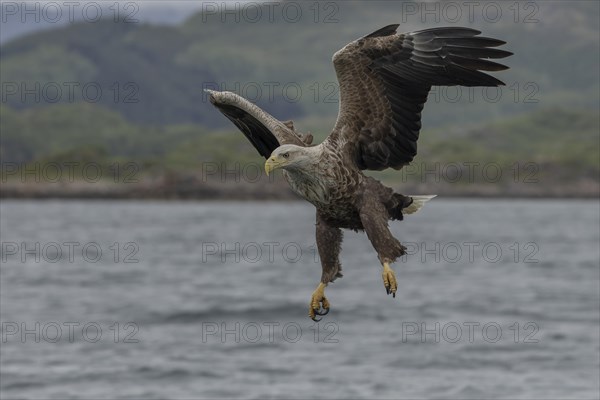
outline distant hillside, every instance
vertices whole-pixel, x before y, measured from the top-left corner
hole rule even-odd
[[[459,127],[449,127],[421,133],[418,155],[407,170],[398,172],[390,170],[373,174],[390,183],[399,182],[428,183],[432,185],[447,184],[455,191],[464,189],[465,184],[480,183],[494,189],[505,187],[507,193],[511,192],[510,185],[515,184],[527,187],[532,192],[543,191],[568,194],[566,187],[583,185],[592,193],[600,194],[600,119],[597,113],[586,111],[574,111],[557,108],[548,108],[530,114],[467,128]]]
[[[183,23],[167,25],[105,21],[59,26],[4,42],[0,47],[0,78],[2,101],[0,105],[0,159],[3,167],[12,162],[20,168],[77,161],[97,163],[108,170],[114,162],[135,163],[144,176],[158,177],[184,191],[196,184],[187,177],[199,174],[208,161],[229,167],[249,163],[261,166],[262,161],[240,133],[209,103],[202,88],[215,86],[243,94],[279,119],[293,119],[299,131],[311,131],[319,142],[329,133],[338,112],[337,82],[331,62],[332,55],[345,44],[390,23],[401,23],[399,31],[410,31],[441,25],[461,25],[480,29],[483,34],[508,41],[504,48],[516,54],[501,61],[511,68],[495,75],[507,83],[500,89],[433,88],[423,112],[423,127],[417,158],[408,169],[373,174],[391,184],[420,194],[434,190],[438,193],[502,195],[596,195],[598,191],[600,80],[598,68],[600,3],[588,1],[554,2],[479,2],[472,19],[465,8],[461,18],[451,20],[449,13],[435,16],[408,7],[445,7],[456,2],[377,2],[346,1],[342,2],[281,2],[270,19],[270,4],[249,3],[264,17],[253,20],[242,8],[220,15],[216,9],[191,15]],[[492,183],[478,171],[477,179],[465,181],[466,163],[499,167],[503,173],[501,180]],[[302,17],[294,22],[281,17],[286,3],[301,8]],[[487,4],[501,8],[502,18],[492,21],[480,13]],[[455,180],[446,172],[458,169],[462,177]],[[247,185],[248,196],[264,186]],[[522,182],[533,174],[534,184]]]
[[[454,183],[452,192],[461,191],[461,184],[485,184],[487,175],[494,176],[498,168],[503,176],[493,186],[513,180],[516,173],[520,173],[519,182],[528,181],[531,191],[559,190],[561,185],[592,181],[597,192],[600,169],[599,117],[595,112],[550,108],[493,123],[478,124],[468,127],[450,127],[422,131],[419,143],[419,152],[412,164],[401,171],[390,170],[371,174],[393,185],[425,183],[435,186],[446,183]],[[35,163],[40,167],[47,163],[96,163],[105,167],[117,162],[132,162],[137,164],[141,174],[173,172],[178,174],[199,173],[209,164],[235,170],[236,166],[253,165],[261,172],[264,161],[241,133],[233,129],[214,131],[195,124],[148,127],[129,122],[114,111],[83,103],[72,105],[55,105],[39,110],[16,111],[3,106],[1,110],[3,131],[0,157],[3,163],[14,163],[23,168]],[[475,176],[468,178],[468,164],[476,165]],[[454,180],[457,170],[462,175],[462,179]],[[489,171],[481,171],[488,166],[493,168]]]
[[[3,44],[0,49],[0,65],[4,104],[16,109],[44,108],[51,103],[54,83],[64,91],[57,102],[96,101],[95,83],[101,87],[102,95],[95,104],[119,112],[126,120],[147,125],[198,123],[210,128],[225,127],[228,123],[207,104],[202,87],[217,85],[253,97],[260,105],[279,118],[333,120],[337,111],[336,78],[330,61],[333,53],[348,42],[389,23],[402,22],[400,31],[408,31],[438,25],[451,25],[451,20],[423,20],[417,13],[407,16],[402,2],[370,2],[367,8],[360,2],[335,2],[337,9],[321,11],[317,16],[305,2],[304,15],[297,23],[287,22],[275,13],[275,23],[264,17],[253,23],[246,15],[227,15],[224,23],[218,15],[197,13],[178,26],[118,23],[108,20],[95,23],[82,22],[25,36]],[[431,97],[424,116],[425,126],[442,126],[458,117],[465,121],[484,121],[555,105],[596,110],[599,106],[598,57],[598,2],[573,1],[569,2],[538,2],[532,23],[523,23],[523,19],[532,13],[521,8],[518,16],[506,5],[502,19],[494,23],[484,20],[480,10],[470,22],[467,13],[454,24],[469,25],[480,29],[487,35],[502,38],[515,55],[505,61],[512,69],[497,75],[508,84],[501,93],[476,91],[471,93],[440,90]],[[39,100],[30,95],[21,98],[21,85],[31,89],[36,83],[50,91]],[[74,99],[68,99],[68,84],[78,84],[74,91]],[[6,85],[17,85],[17,94],[10,94]],[[322,23],[333,10],[333,23]],[[83,86],[94,83],[87,94],[83,93]],[[269,14],[267,6],[262,6],[262,16]]]
[[[83,8],[87,2],[71,3],[73,13],[63,12],[59,15],[57,10],[69,10],[69,5],[63,3],[39,2],[34,5],[29,4],[26,9],[35,11],[24,15],[19,11],[25,9],[22,2],[10,2],[6,1],[2,11],[4,13],[0,30],[0,43],[4,43],[24,35],[46,30],[69,24],[71,22],[80,22],[85,19]],[[110,16],[114,17],[115,13],[124,18],[128,17],[133,18],[143,23],[153,23],[163,25],[172,25],[180,23],[192,13],[201,9],[202,5],[198,2],[185,2],[179,1],[165,2],[140,1],[142,2],[121,2],[117,12],[114,2],[94,2],[88,15],[93,16],[92,9],[100,8],[102,13],[105,17]],[[36,14],[34,6],[40,11]],[[47,11],[42,11],[45,6]]]

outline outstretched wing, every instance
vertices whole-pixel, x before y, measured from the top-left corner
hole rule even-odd
[[[388,168],[399,169],[412,161],[417,152],[417,142],[421,125],[421,112],[431,87],[437,85],[489,86],[504,85],[501,81],[480,71],[500,71],[509,67],[487,60],[507,57],[513,53],[493,48],[506,43],[500,40],[478,36],[481,32],[468,28],[453,27],[428,29],[404,34],[396,34],[397,25],[390,25],[349,44],[335,54],[333,60],[340,87],[340,109],[336,125],[327,140],[334,146],[348,146],[349,155],[360,169],[381,170]]]
[[[281,145],[286,144],[293,144],[301,146],[306,146],[302,138],[291,129],[283,122],[276,119],[255,105],[235,93],[206,90],[209,94],[211,103],[216,107],[231,121],[238,127],[262,156],[268,158],[275,149]]]

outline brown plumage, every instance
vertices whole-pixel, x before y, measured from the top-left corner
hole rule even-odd
[[[334,55],[333,62],[340,86],[340,111],[334,128],[325,141],[318,145],[310,146],[313,136],[297,133],[291,121],[281,122],[234,93],[209,91],[211,102],[239,128],[266,160],[266,171],[281,167],[291,189],[317,207],[316,239],[323,270],[320,285],[314,293],[309,311],[311,318],[328,313],[329,303],[324,295],[324,286],[342,275],[339,257],[342,240],[341,228],[365,231],[384,267],[383,277],[387,292],[396,295],[396,279],[388,265],[405,253],[405,249],[388,229],[388,220],[403,220],[403,214],[416,212],[428,197],[410,197],[395,193],[376,180],[363,174],[361,170],[399,169],[411,162],[417,153],[417,142],[421,126],[421,113],[431,87],[437,85],[492,86],[504,85],[501,81],[480,71],[500,71],[508,67],[488,60],[510,56],[510,52],[493,48],[505,43],[496,39],[481,37],[479,31],[461,27],[436,28],[401,34],[396,33],[397,25],[390,25],[348,44]]]

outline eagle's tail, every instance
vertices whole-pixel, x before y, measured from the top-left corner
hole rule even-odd
[[[420,196],[408,196],[412,198],[413,202],[407,207],[402,210],[403,214],[411,214],[415,213],[421,209],[426,202],[432,199],[438,195],[422,195]]]

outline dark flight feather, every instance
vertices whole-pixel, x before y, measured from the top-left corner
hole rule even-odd
[[[210,102],[234,124],[246,137],[259,153],[263,157],[268,158],[275,149],[284,144],[293,144],[301,146],[305,146],[311,143],[312,139],[312,135],[308,135],[302,136],[295,131],[291,121],[282,122],[276,119],[253,104],[233,93],[227,92],[219,92],[207,90],[210,94]]]
[[[275,149],[281,145],[271,131],[250,114],[238,108],[231,106],[212,103],[240,130],[263,157],[268,158]]]
[[[381,28],[374,32],[364,37],[365,38],[381,37],[395,34],[399,25],[400,24],[393,24],[385,27]]]
[[[351,144],[354,161],[360,169],[382,170],[388,168],[399,169],[412,161],[417,152],[417,142],[421,125],[421,113],[431,87],[440,85],[487,86],[499,86],[505,83],[481,71],[502,71],[508,67],[490,60],[511,56],[511,52],[493,48],[506,43],[497,39],[478,36],[481,32],[475,29],[455,27],[427,29],[405,34],[390,33],[398,27],[390,25],[347,45],[334,56],[334,65],[340,82],[341,104],[337,122],[328,140],[335,145],[341,140]],[[379,100],[369,102],[373,97]]]

